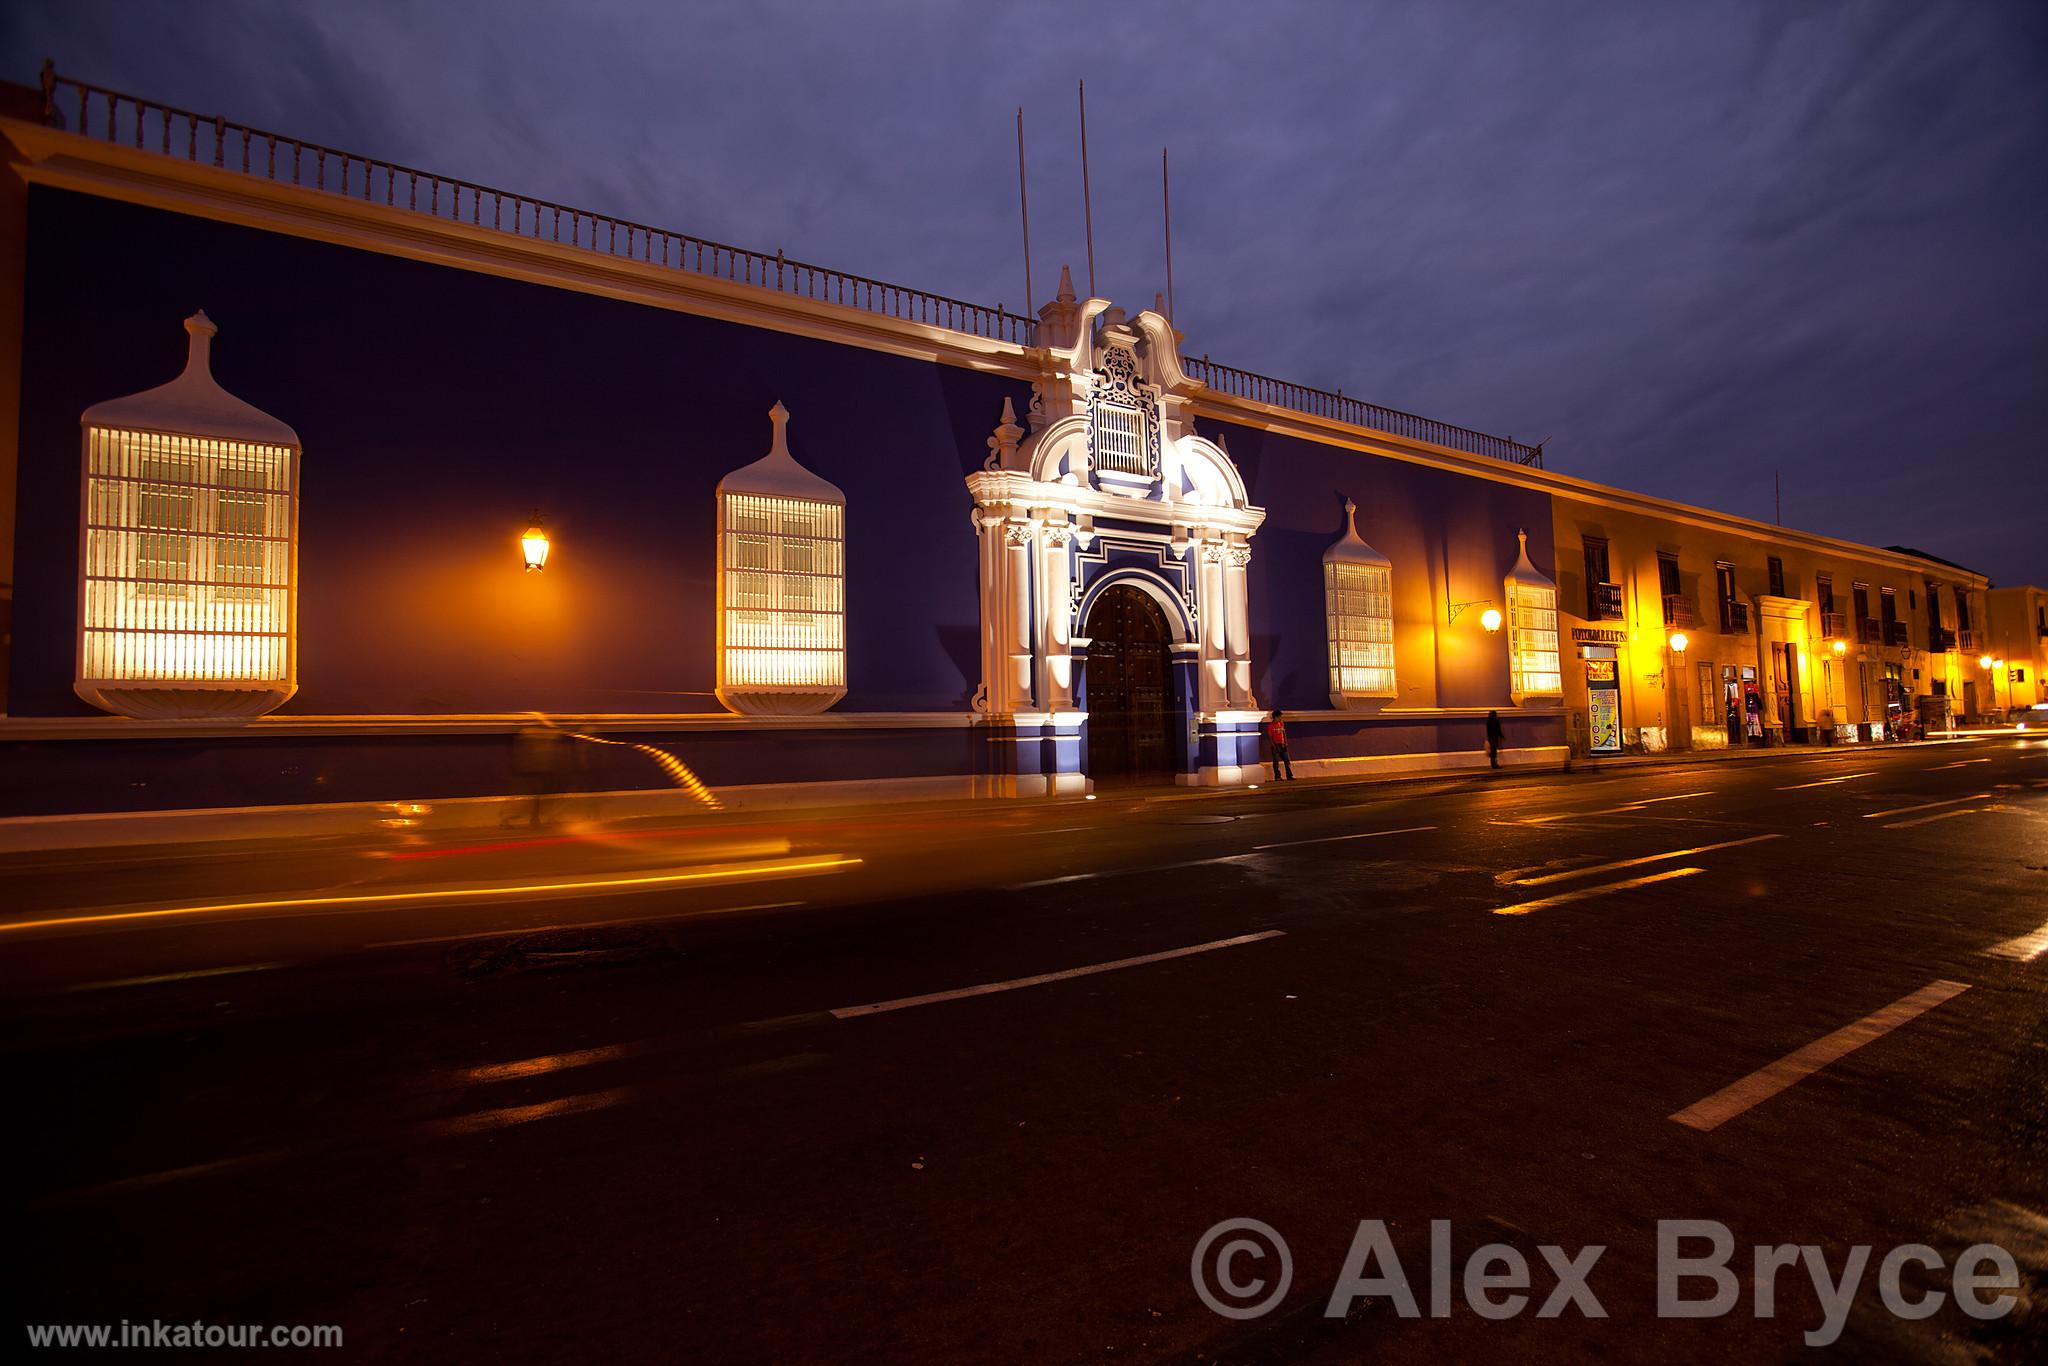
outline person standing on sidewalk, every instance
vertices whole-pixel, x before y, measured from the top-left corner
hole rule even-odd
[[[1497,710],[1490,710],[1486,720],[1485,739],[1491,769],[1500,768],[1499,755],[1504,732]]]
[[[1272,771],[1275,782],[1282,780],[1283,768],[1285,780],[1294,780],[1285,727],[1280,709],[1274,709],[1270,714],[1265,729],[1272,753]]]

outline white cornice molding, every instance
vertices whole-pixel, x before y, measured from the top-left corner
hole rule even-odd
[[[1944,570],[1980,589],[1988,584],[1987,577],[1934,561],[1643,494],[1552,471],[1523,466],[1290,410],[1203,388],[1189,395],[1190,403],[1202,416],[1369,454],[1453,472],[1620,511],[1696,527],[1721,535],[1733,535],[1764,544],[1794,546],[1872,565],[1890,566],[1920,573]]]
[[[15,168],[28,182],[220,221],[913,358],[1034,380],[1062,367],[1079,367],[1093,344],[1092,319],[1108,307],[1108,300],[1087,299],[1073,347],[1055,351],[995,340],[682,270],[528,237],[192,162],[11,118],[0,118],[0,131],[15,148]],[[1869,563],[1962,577],[1965,572],[1946,565],[1505,462],[1222,393],[1189,381],[1176,394],[1205,416],[1332,445],[1763,542],[1788,544]],[[1134,324],[1157,344],[1164,340],[1147,312]],[[1985,575],[1967,574],[1972,587],[1989,586]]]
[[[121,146],[15,119],[0,118],[0,130],[16,150],[15,169],[31,183],[345,246],[930,361],[1031,379],[1041,372],[1032,348],[656,264],[353,198]]]
[[[971,473],[965,480],[979,507],[1059,510],[1070,516],[1085,514],[1093,518],[1135,522],[1162,527],[1204,528],[1249,537],[1262,525],[1266,510],[1257,507],[1235,508],[1212,504],[1163,501],[1132,498],[1075,484],[1037,481],[1021,470],[988,470]]]

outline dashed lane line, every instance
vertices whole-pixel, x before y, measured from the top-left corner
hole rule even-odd
[[[1986,955],[2009,959],[2024,963],[2031,962],[2048,952],[2048,922],[2032,931],[1983,950]]]
[[[1783,791],[1791,791],[1841,783],[1866,777],[1875,776],[1875,770],[1832,777],[1810,782],[1780,786],[1776,790]]]
[[[1439,828],[1433,825],[1371,831],[1279,842],[1254,846],[1254,852],[1308,845],[1373,838],[1382,836],[1433,831]]]
[[[1772,833],[1718,843],[1676,850],[1537,876],[1510,878],[1505,885],[1524,886],[1540,886],[1583,877],[1731,848],[1786,838],[1784,834]]]
[[[1492,914],[1504,916],[1522,916],[1535,911],[1590,898],[1610,894],[1703,873],[1703,867],[1687,866],[1627,880],[1558,893],[1538,899],[1495,908]]]
[[[1992,807],[1969,807],[1958,809],[1938,812],[1934,814],[1896,822],[1888,822],[1881,828],[1890,829],[1908,828],[1959,816],[1974,814],[1993,809]]]
[[[922,995],[832,1009],[830,1015],[842,1020],[986,995],[1182,958],[1283,937],[1286,931],[1268,930],[1205,943],[1053,972]]]
[[[66,994],[171,983],[192,980],[275,970],[291,966],[283,961],[258,963],[216,967],[180,972],[83,983],[64,988]]]
[[[1668,1117],[1675,1122],[1703,1132],[1713,1129],[1970,988],[1968,984],[1941,979],[1859,1021],[1832,1032]]]
[[[1863,813],[1862,819],[1878,819],[1889,816],[1902,815],[1944,807],[1961,805],[1969,802],[1989,799],[1994,795],[1988,791],[1968,796],[1923,803],[1873,812]]]

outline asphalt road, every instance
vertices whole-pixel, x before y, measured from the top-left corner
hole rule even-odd
[[[1608,770],[830,813],[597,830],[566,822],[460,842],[363,841],[13,860],[0,874],[0,1005],[8,1022],[10,1317],[22,1324],[339,1324],[347,1359],[492,1361],[1773,1359],[1801,1354],[1827,1314],[1797,1253],[1772,1277],[1774,1314],[1760,1316],[1753,1246],[1810,1245],[1830,1277],[1873,1247],[1829,1352],[1898,1361],[2042,1360],[2048,1323],[2048,739],[2007,739]],[[2011,1252],[2022,1284],[2004,1318],[1894,1316],[1876,1285],[1887,1250],[1922,1242],[1944,1263],[1987,1241]],[[1288,1244],[1292,1278],[1263,1316],[1226,1318],[1197,1295],[1189,1263],[1206,1232],[1225,1219],[1259,1219]],[[1717,1318],[1658,1316],[1659,1220],[1725,1224],[1739,1303]],[[1496,1242],[1528,1261],[1532,1300],[1513,1318],[1486,1318],[1465,1299],[1465,1258]],[[1422,1316],[1383,1286],[1325,1313],[1363,1221],[1381,1221]],[[1603,1246],[1585,1280],[1605,1317],[1536,1314],[1558,1280],[1543,1249]],[[1281,1283],[1277,1251],[1211,1240],[1228,1277],[1257,1299]],[[1448,1314],[1431,1318],[1431,1221],[1450,1221]],[[1956,1292],[1947,1271],[1910,1270],[1904,1293]]]

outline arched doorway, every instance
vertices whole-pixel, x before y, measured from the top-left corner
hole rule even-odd
[[[1095,781],[1139,780],[1172,774],[1175,756],[1168,722],[1172,694],[1172,634],[1162,609],[1145,591],[1127,584],[1115,584],[1103,591],[1088,613],[1084,630],[1090,641],[1085,668],[1088,739],[1087,772]]]

